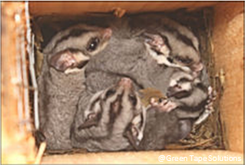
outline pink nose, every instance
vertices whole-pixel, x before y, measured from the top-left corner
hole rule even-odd
[[[126,87],[127,88],[131,88],[132,86],[132,80],[128,78],[122,78],[119,82],[119,86]]]
[[[111,28],[105,28],[107,29],[103,30],[103,38],[108,39],[111,37],[112,33],[112,32]]]

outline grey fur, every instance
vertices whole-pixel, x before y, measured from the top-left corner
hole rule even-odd
[[[176,91],[170,91],[173,92],[177,92],[174,94],[185,91],[187,93],[184,95],[179,95],[177,99],[175,96],[173,96],[167,99],[175,104],[176,108],[172,109],[170,112],[162,111],[162,106],[152,106],[147,109],[145,130],[143,138],[139,146],[140,150],[157,150],[164,149],[165,145],[171,143],[176,142],[181,139],[186,137],[190,133],[193,123],[202,113],[205,109],[205,105],[207,104],[208,94],[207,88],[196,78],[189,74],[179,69],[175,69],[169,79],[169,83],[167,91],[173,87],[170,85],[175,85],[173,81],[180,85]],[[186,78],[182,85],[180,80]]]
[[[193,71],[197,71],[198,72],[202,69],[203,65],[201,61],[201,58],[199,50],[199,43],[198,39],[191,30],[175,21],[168,18],[163,14],[160,13],[156,14],[151,14],[140,14],[132,16],[129,23],[132,28],[132,33],[143,36],[145,32],[168,38],[167,39],[167,42],[170,49],[169,55],[176,67],[177,65],[184,67],[187,66]],[[193,61],[191,63],[187,62],[181,62],[183,61],[180,59],[191,60]],[[167,60],[164,64],[170,65]],[[168,55],[164,55],[167,57]]]
[[[47,145],[47,149],[56,150],[64,150],[71,149],[71,145],[69,137],[70,137],[70,126],[72,123],[73,119],[76,109],[76,105],[78,101],[79,97],[79,93],[84,89],[84,70],[79,71],[79,72],[66,75],[66,74],[59,72],[52,68],[49,68],[46,61],[46,57],[45,56],[42,72],[38,79],[39,91],[39,101],[40,123],[40,129],[43,133],[46,138]]]
[[[135,81],[139,88],[145,88],[152,87],[161,90],[166,96],[171,78],[175,73],[183,74],[184,71],[178,68],[163,66],[165,65],[157,65],[155,61],[150,57],[146,50],[142,41],[138,38],[123,39],[115,37],[112,37],[107,47],[96,56],[96,58],[92,58],[86,69],[86,74],[88,83],[86,85],[90,87],[92,92],[103,88],[103,86],[107,86],[111,83],[115,82],[121,75],[127,76]],[[203,109],[187,110],[187,107],[191,108],[206,100],[207,95],[206,91],[200,88],[196,84],[193,85],[189,96],[178,99],[174,98],[169,98],[179,106],[169,114],[158,112],[158,110],[151,110],[147,111],[146,122],[146,128],[140,148],[142,150],[163,149],[166,144],[178,140],[187,136],[191,129],[192,125],[192,120],[199,116]]]
[[[76,148],[84,148],[90,151],[115,151],[127,149],[130,145],[129,141],[124,135],[125,132],[129,124],[144,111],[143,107],[142,107],[137,93],[133,89],[132,87],[125,87],[120,85],[121,79],[117,85],[114,85],[105,90],[98,92],[90,98],[85,110],[84,107],[84,99],[82,96],[78,104],[78,110],[75,117],[74,123],[72,127],[71,132],[72,145]],[[86,127],[80,130],[79,127],[88,121],[88,113],[101,113],[101,118],[97,120],[97,124],[92,126]],[[130,101],[128,97],[132,95],[135,96],[138,101],[135,107]],[[115,109],[114,102],[117,106],[121,106],[119,111],[114,117],[114,112],[118,109]],[[107,96],[106,93],[112,89],[116,92],[111,95]],[[121,99],[117,100],[118,97],[121,97]],[[109,120],[113,120],[112,124]],[[87,96],[89,95],[82,95]]]
[[[176,142],[188,134],[190,130],[191,126],[191,125],[187,123],[188,124],[184,127],[186,128],[182,127],[182,124],[178,118],[175,111],[171,111],[170,113],[159,111],[160,110],[153,108],[151,108],[147,110],[146,119],[146,124],[143,138],[139,146],[139,150],[159,150],[164,149],[165,145],[171,143]]]
[[[66,49],[70,48],[84,50],[88,43],[83,42],[83,36],[74,36],[70,38],[66,36],[64,41],[57,44],[57,43],[61,38],[69,34],[70,30],[74,28],[81,28],[82,31],[85,27],[91,35],[98,32],[96,30],[101,30],[101,28],[91,27],[84,25],[77,25],[56,34],[44,50],[44,57],[42,70],[39,78],[38,79],[39,95],[40,129],[43,133],[46,138],[47,146],[47,150],[68,150],[72,148],[70,138],[70,128],[73,121],[76,110],[76,106],[78,102],[80,93],[85,89],[84,81],[85,82],[84,68],[79,69],[74,72],[67,74],[59,72],[49,65],[48,60],[55,54]]]
[[[180,93],[183,92],[187,93],[182,96],[176,97],[178,95],[170,97],[168,99],[173,102],[177,105],[176,113],[178,114],[179,118],[191,118],[193,119],[198,117],[203,111],[208,99],[208,88],[197,78],[196,78],[189,74],[180,70],[177,70],[170,78],[170,82],[169,84],[171,84],[173,80],[177,82],[178,86],[181,86],[178,88],[182,88],[179,92],[177,89],[176,93]],[[182,79],[185,78],[185,82],[181,82],[181,78]],[[167,96],[170,88],[171,88],[170,85],[169,85],[167,94]]]
[[[81,72],[67,75],[58,72],[48,66],[46,61],[39,81],[39,89],[41,96],[40,106],[41,108],[41,128],[47,138],[48,145],[48,149],[71,149],[70,133],[69,129],[75,114],[74,124],[71,131],[72,135],[72,147],[85,148],[91,151],[99,151],[103,150],[108,151],[121,150],[126,149],[129,145],[128,140],[122,136],[122,128],[113,131],[121,131],[118,135],[110,137],[109,141],[94,140],[92,139],[84,143],[84,138],[95,136],[92,129],[87,131],[76,131],[77,127],[85,120],[83,116],[86,108],[89,104],[94,94],[109,87],[114,84],[123,77],[127,77],[133,80],[136,90],[143,88],[154,88],[160,90],[163,94],[167,94],[170,78],[175,72],[181,72],[178,68],[170,67],[163,65],[157,65],[156,61],[151,57],[146,49],[143,38],[137,35],[146,30],[153,30],[167,37],[172,50],[172,54],[184,55],[189,54],[196,62],[200,61],[198,41],[191,31],[184,27],[165,19],[154,16],[149,19],[150,15],[146,20],[144,17],[131,17],[129,23],[125,18],[111,26],[113,34],[107,46],[104,50],[91,57],[89,62],[86,67],[85,73]],[[192,118],[196,118],[200,114],[199,109],[196,111],[186,111],[185,107],[192,107],[199,104],[206,98],[206,94],[204,90],[194,85],[190,95],[181,99],[169,98],[178,104],[178,108],[174,109],[170,114],[162,113],[158,114],[158,110],[147,111],[147,119],[146,130],[151,131],[151,129],[153,134],[145,133],[142,148],[146,150],[154,148],[160,149],[173,138],[173,140],[186,136],[191,126],[189,122]],[[166,24],[175,29],[182,35],[190,39],[193,44],[193,47],[180,41],[176,35],[167,29],[163,28]],[[76,46],[76,44],[66,45],[55,47],[54,51],[59,51],[70,46]],[[206,80],[207,72],[202,72],[200,76],[202,80]],[[123,118],[130,118],[131,113],[127,113]],[[46,52],[50,51],[55,44],[52,44],[50,49],[48,46]],[[103,130],[98,130],[98,135],[105,133]],[[169,126],[174,129],[173,133],[169,132]],[[150,140],[155,143],[146,147]],[[79,107],[75,116],[77,101]],[[130,121],[120,124],[126,126]],[[45,61],[49,58],[46,54]],[[160,134],[157,129],[162,130]],[[61,105],[60,100],[64,100]],[[161,20],[160,23],[155,20]],[[156,135],[158,137],[150,137]],[[159,139],[159,143],[155,142]],[[153,129],[155,124],[156,129]],[[84,80],[84,73],[86,78]]]

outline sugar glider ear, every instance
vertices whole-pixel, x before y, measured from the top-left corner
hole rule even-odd
[[[102,116],[102,110],[100,102],[102,92],[100,92],[96,93],[92,98],[89,106],[84,112],[84,114],[85,120],[84,118],[84,123],[81,124],[78,128],[79,131],[83,129],[89,128],[93,126],[97,126],[98,125],[100,120]]]
[[[97,126],[99,122],[99,114],[96,114],[95,112],[91,112],[93,113],[88,114],[86,120],[85,118],[85,122],[78,127],[78,129],[79,131],[83,129],[89,128],[93,126]]]
[[[139,150],[138,147],[138,138],[137,138],[139,133],[138,131],[132,123],[130,123],[126,128],[123,134],[123,136],[127,138],[132,146],[135,150]]]

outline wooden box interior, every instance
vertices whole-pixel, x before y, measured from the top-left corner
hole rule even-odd
[[[202,157],[211,155],[216,156],[226,156],[241,157],[243,162],[234,160],[229,163],[243,163],[244,143],[243,137],[244,133],[244,118],[243,95],[244,81],[243,76],[244,66],[243,62],[244,44],[243,33],[244,35],[244,2],[29,2],[29,8],[30,16],[37,16],[51,14],[57,14],[74,15],[89,12],[108,12],[118,8],[125,10],[129,13],[133,13],[149,11],[169,11],[185,7],[192,11],[203,7],[210,6],[214,8],[214,24],[212,44],[215,66],[215,70],[217,73],[221,70],[225,72],[224,92],[220,102],[221,119],[225,138],[227,139],[226,150],[199,150],[175,151],[171,150],[144,152],[113,152],[78,154],[53,155],[43,156],[40,162],[45,164],[56,163],[78,163],[95,164],[104,163],[102,164],[113,163],[125,164],[127,163],[134,164],[138,163],[143,164],[162,163],[179,164],[183,163],[192,164],[198,163],[190,160],[183,162],[173,160],[160,162],[158,160],[159,155],[171,155],[171,157],[181,157],[193,155]],[[17,104],[15,91],[18,86],[13,82],[16,75],[12,70],[16,69],[15,62],[15,50],[10,50],[11,46],[11,41],[15,39],[13,35],[14,31],[10,28],[16,26],[8,22],[8,20],[3,20],[2,25],[3,29],[2,44],[2,99],[2,147],[3,151],[2,156],[3,158],[2,163],[8,163],[12,162],[17,163],[21,162],[26,163],[33,163],[37,153],[35,147],[33,138],[29,138],[25,139],[27,144],[21,142],[22,135],[18,135],[20,138],[12,138],[19,133],[16,126],[17,112]],[[22,149],[17,150],[14,146],[14,155],[8,155],[13,145],[18,146]],[[12,7],[6,1],[2,7]],[[208,163],[227,163],[219,160]],[[13,13],[7,11],[7,17],[13,16]],[[22,5],[24,4],[20,2],[13,2]],[[5,28],[4,23],[9,23]],[[206,161],[202,161],[199,163],[207,163]],[[13,5],[15,7],[18,11],[18,6]]]

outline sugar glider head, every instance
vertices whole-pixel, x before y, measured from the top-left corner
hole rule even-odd
[[[180,68],[186,71],[190,71],[197,72],[201,71],[203,69],[203,65],[201,61],[198,49],[193,46],[188,45],[179,39],[176,39],[175,36],[169,33],[164,35],[159,33],[146,33],[146,32],[142,34],[145,38],[145,42],[146,48],[150,55],[156,60],[158,64],[163,64],[167,66],[175,67]],[[173,46],[173,50],[171,46],[167,37],[169,37],[171,42],[175,41],[174,42],[175,45]],[[188,40],[190,42],[187,38],[186,40]]]
[[[88,128],[94,126],[98,126],[100,122],[103,122],[109,124],[115,124],[116,120],[119,118],[126,118],[121,122],[127,121],[132,121],[133,117],[138,115],[142,112],[142,108],[138,94],[134,91],[132,82],[130,79],[126,78],[122,78],[117,84],[103,91],[101,91],[95,94],[92,98],[87,109],[84,112],[84,123],[78,128],[81,129]]]
[[[163,33],[168,37],[169,41],[169,43],[171,46],[172,50],[170,55],[172,63],[176,64],[183,67],[188,67],[192,72],[196,72],[199,73],[203,68],[204,67],[202,62],[200,53],[199,48],[199,44],[197,38],[193,35],[188,35],[180,32],[180,31],[173,34],[175,35],[166,33],[168,32]]]
[[[119,138],[128,138],[129,142],[134,146],[138,146],[139,142],[143,137],[143,132],[145,124],[145,110],[142,106],[138,95],[134,88],[131,80],[127,78],[122,78],[117,84],[103,91],[96,93],[92,99],[88,107],[84,112],[84,122],[78,127],[78,131],[88,131],[90,135],[102,138],[110,136],[110,138],[116,137],[120,142]],[[103,130],[103,133],[100,131]]]
[[[48,63],[57,70],[63,72],[69,68],[81,68],[89,61],[90,57],[96,54],[105,48],[108,43],[110,38],[112,34],[112,30],[109,28],[104,28],[85,25],[81,24],[79,25],[73,26],[65,30],[60,32],[54,36],[50,42],[44,50],[44,53],[48,55]]]
[[[194,77],[193,76],[193,75],[187,72],[186,72],[179,70],[175,72],[174,72],[170,79],[169,86],[167,92],[167,97],[169,97],[182,98],[187,96],[192,93],[191,92],[193,89],[193,85],[194,87],[195,83],[198,83],[198,79]]]

